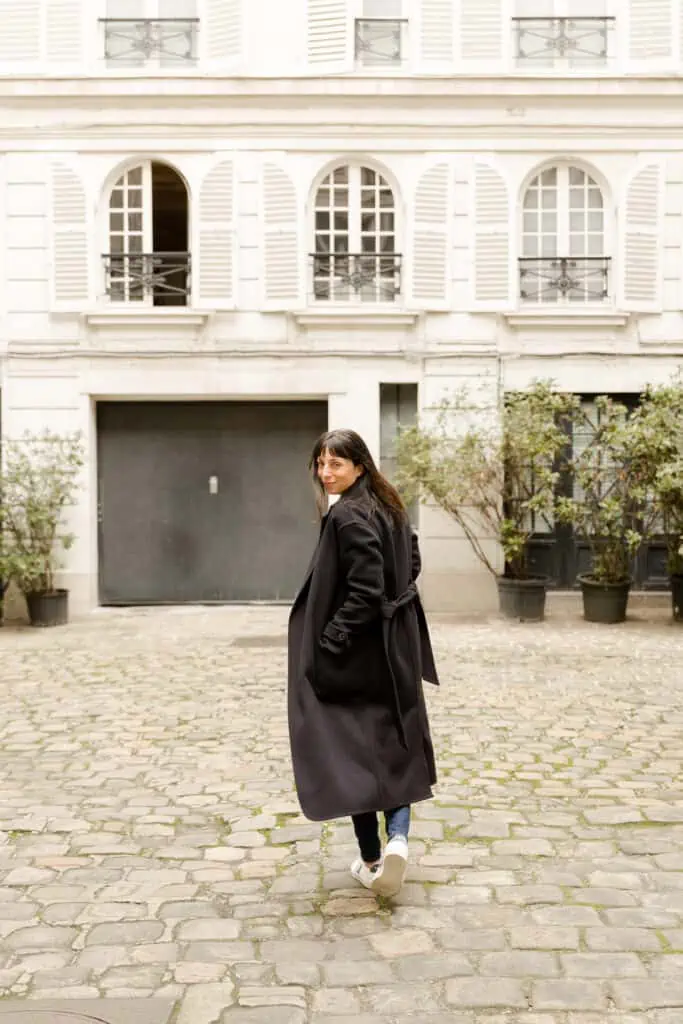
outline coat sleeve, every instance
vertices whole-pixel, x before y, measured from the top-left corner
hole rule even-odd
[[[382,548],[378,534],[367,521],[359,518],[338,525],[339,552],[341,569],[344,576],[347,594],[346,599],[325,628],[320,642],[326,649],[338,653],[349,646],[351,635],[361,630],[380,615],[384,592],[384,568]]]
[[[413,529],[411,529],[411,541],[412,545],[411,550],[411,581],[415,582],[420,575],[422,566],[421,556],[417,532]]]

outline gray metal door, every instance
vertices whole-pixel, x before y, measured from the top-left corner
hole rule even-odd
[[[102,604],[141,604],[292,599],[296,591],[316,540],[317,524],[307,463],[315,438],[327,428],[327,404],[320,402],[102,402],[97,406],[98,444],[100,599]]]

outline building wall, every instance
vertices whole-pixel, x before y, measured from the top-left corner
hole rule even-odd
[[[97,604],[97,477],[94,409],[97,399],[327,397],[331,426],[349,425],[362,433],[377,456],[380,444],[379,383],[417,383],[424,417],[453,389],[467,387],[494,406],[505,390],[526,386],[539,375],[577,392],[629,392],[668,378],[683,360],[683,147],[680,138],[682,4],[678,0],[622,1],[616,13],[614,52],[604,69],[520,69],[513,60],[510,0],[422,0],[409,5],[407,62],[391,72],[357,70],[352,54],[353,19],[364,11],[360,2],[198,0],[202,58],[194,69],[115,69],[102,62],[101,8],[90,0],[26,0],[19,19],[14,5],[0,1],[0,19],[8,29],[0,46],[0,223],[3,231],[0,282],[0,374],[3,434],[14,437],[26,430],[82,431],[89,451],[83,490],[71,517],[78,538],[63,575],[78,612]],[[185,309],[118,307],[107,301],[102,270],[108,190],[124,169],[142,160],[166,161],[182,175],[189,188],[193,270],[192,303]],[[397,195],[399,250],[403,257],[402,292],[396,303],[380,308],[351,304],[331,309],[311,295],[312,202],[316,186],[331,167],[344,161],[371,166],[385,175]],[[518,259],[523,191],[540,168],[559,163],[582,167],[602,186],[606,209],[606,254],[611,257],[609,300],[596,306],[530,308],[519,301]],[[495,599],[493,584],[442,513],[421,509],[425,596],[431,608],[487,608]],[[209,287],[216,209],[230,209],[223,230],[233,272],[220,297]],[[229,193],[217,195],[214,170],[230,166],[231,172]]]

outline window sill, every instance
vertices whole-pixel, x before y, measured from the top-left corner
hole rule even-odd
[[[573,308],[562,306],[554,308],[532,308],[502,314],[510,327],[515,328],[534,327],[543,328],[548,327],[573,329],[584,327],[625,327],[631,314],[610,308],[588,308],[584,306]]]
[[[142,327],[173,326],[181,328],[186,327],[203,327],[213,314],[209,311],[203,311],[186,307],[163,308],[159,307],[144,307],[133,309],[129,307],[117,306],[109,308],[103,308],[83,313],[83,319],[88,326],[100,328],[115,327]]]
[[[417,311],[407,311],[403,309],[394,309],[385,306],[362,309],[355,307],[350,308],[332,305],[328,305],[323,308],[311,308],[300,311],[293,311],[289,315],[299,327],[328,327],[339,328],[340,326],[357,327],[371,326],[378,327],[414,326],[422,315]]]

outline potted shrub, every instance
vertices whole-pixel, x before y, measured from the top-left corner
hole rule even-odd
[[[595,402],[596,423],[592,423],[586,413],[578,413],[573,438],[584,436],[588,443],[573,454],[570,464],[574,486],[574,496],[558,498],[557,519],[572,525],[577,535],[589,545],[592,562],[590,572],[577,577],[583,594],[584,616],[587,621],[612,624],[625,621],[632,578],[633,560],[641,544],[652,535],[657,517],[652,484],[652,470],[642,443],[645,423],[635,415],[631,419],[626,405],[601,395]]]
[[[537,381],[528,391],[511,394],[493,417],[461,395],[440,404],[433,427],[418,424],[400,433],[398,444],[399,485],[408,498],[422,493],[452,517],[470,544],[477,558],[497,580],[500,611],[507,617],[525,621],[543,620],[548,579],[534,574],[528,564],[528,544],[537,516],[552,518],[560,466],[568,438],[563,420],[573,413],[575,398],[553,392],[552,383]],[[504,555],[504,569],[501,575],[490,541],[495,541]]]
[[[670,579],[674,620],[683,621],[683,384],[679,377],[673,384],[646,391],[641,405],[634,416],[639,425],[639,435],[642,458],[651,469],[651,485],[658,510],[661,516],[661,529],[667,537],[668,568]]]
[[[68,593],[55,587],[55,575],[61,564],[61,554],[71,546],[75,537],[64,529],[63,516],[67,507],[73,503],[78,487],[78,479],[84,460],[80,435],[61,436],[48,432],[38,435],[26,433],[21,439],[4,440],[0,514],[2,521],[6,573],[19,587],[26,599],[31,624],[35,626],[51,626],[65,623],[68,619]]]

